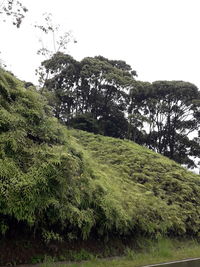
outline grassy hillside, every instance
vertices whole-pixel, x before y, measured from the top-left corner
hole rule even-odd
[[[140,235],[154,237],[162,235],[184,236],[189,235],[198,236],[200,229],[200,177],[184,169],[174,162],[162,156],[131,142],[87,133],[75,130],[67,130],[52,117],[50,109],[41,95],[32,87],[24,88],[24,84],[7,72],[0,70],[0,234],[11,237],[18,234],[22,235],[34,235],[48,243],[52,240],[88,239],[92,236],[106,237],[115,236],[132,237]]]
[[[199,206],[200,202],[200,177],[186,170],[176,163],[163,156],[129,141],[105,137],[71,129],[70,133],[73,137],[72,142],[83,154],[88,160],[94,173],[95,182],[101,185],[105,193],[105,198],[101,200],[105,203],[107,208],[106,213],[113,217],[114,227],[122,230],[122,233],[125,229],[130,233],[134,234],[138,233],[153,236],[162,234],[177,235],[191,234],[198,235],[199,232],[200,214]],[[106,228],[111,228],[113,223],[109,222]],[[106,222],[105,218],[102,218],[101,226]],[[111,210],[112,208],[116,211]]]

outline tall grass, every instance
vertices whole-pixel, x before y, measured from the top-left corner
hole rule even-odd
[[[192,258],[199,257],[200,253],[200,245],[197,241],[193,240],[187,240],[181,241],[176,239],[172,240],[166,238],[162,238],[157,241],[153,241],[148,239],[143,239],[139,246],[141,246],[139,250],[135,250],[128,248],[125,251],[125,256],[123,257],[108,259],[110,258],[104,259],[98,259],[94,258],[92,261],[88,261],[76,263],[64,263],[66,264],[44,262],[41,267],[85,267],[96,267],[100,266],[109,267],[138,267],[150,264],[154,264],[167,262],[176,260],[180,260],[188,258]]]

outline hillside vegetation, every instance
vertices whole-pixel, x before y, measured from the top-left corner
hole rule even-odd
[[[176,163],[130,141],[106,137],[76,130],[68,130],[59,124],[56,119],[52,117],[51,111],[43,97],[32,87],[25,88],[23,83],[7,72],[0,70],[0,231],[1,235],[13,236],[18,233],[26,235],[30,233],[48,242],[52,239],[62,240],[85,239],[95,236],[144,236],[157,237],[161,235],[178,236],[184,236],[189,235],[198,236],[200,231],[200,177],[187,171]]]

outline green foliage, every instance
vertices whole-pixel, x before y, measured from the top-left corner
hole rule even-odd
[[[73,128],[82,130],[95,133],[95,134],[100,133],[101,133],[99,125],[97,120],[93,118],[92,114],[88,113],[85,114],[79,115],[78,115],[70,120],[68,124],[69,124],[69,126]]]
[[[198,258],[200,249],[199,243],[191,240],[182,240],[174,239],[170,240],[165,238],[155,241],[156,240],[143,239],[144,244],[138,249],[133,249],[127,246],[124,251],[124,257],[109,257],[102,259],[95,258],[91,260],[77,263],[66,263],[68,264],[60,263],[54,263],[51,261],[44,262],[41,266],[44,267],[66,266],[71,267],[95,267],[99,266],[112,267],[110,266],[119,267],[124,266],[128,267],[145,266],[152,264],[152,266],[160,263],[161,265],[168,262],[193,258]],[[195,261],[194,264],[198,266],[198,261]],[[186,263],[179,263],[184,265],[188,263]],[[65,257],[63,260],[69,259]]]
[[[86,250],[84,249],[82,249],[78,251],[73,251],[69,250],[67,253],[67,259],[71,261],[76,261],[91,260],[95,259],[95,256]]]
[[[54,241],[77,239],[86,239],[92,236],[103,236],[106,240],[110,236],[147,236],[155,238],[166,235],[188,235],[199,236],[200,230],[200,209],[200,181],[199,176],[187,171],[174,162],[132,142],[100,136],[77,130],[67,130],[56,121],[51,115],[51,111],[43,97],[32,87],[24,88],[22,83],[10,74],[0,70],[0,191],[0,230],[2,235],[27,232],[37,235],[48,244]]]
[[[124,252],[125,252],[125,255],[128,260],[134,260],[135,258],[135,251],[131,249],[128,247],[127,247]]]
[[[128,98],[127,92],[135,80],[134,79],[136,72],[131,70],[133,69],[123,61],[109,60],[101,56],[95,57],[88,57],[79,62],[73,59],[71,56],[58,52],[52,56],[49,60],[42,62],[43,73],[43,77],[47,77],[44,83],[43,94],[46,95],[50,105],[52,105],[55,116],[62,121],[79,129],[91,131],[95,133],[100,133],[109,136],[124,138],[127,130],[127,122],[123,111],[125,111]]]
[[[129,123],[129,137],[133,140],[150,148],[172,159],[181,164],[185,164],[190,167],[195,167],[195,161],[190,157],[199,156],[200,147],[198,138],[191,140],[190,133],[196,134],[200,124],[200,94],[197,87],[193,84],[181,81],[159,81],[151,83],[137,82],[134,88],[130,90]],[[142,136],[137,134],[137,131],[143,132]]]
[[[31,264],[35,264],[42,263],[44,261],[45,257],[44,255],[37,255],[33,257],[32,256],[31,263]]]
[[[46,244],[50,243],[52,241],[57,241],[61,242],[63,241],[62,236],[61,238],[59,234],[52,231],[48,231],[44,229],[42,235],[43,239]]]
[[[59,52],[54,54],[51,58],[42,62],[41,68],[43,69],[44,85],[41,92],[47,97],[49,103],[53,108],[54,116],[64,123],[75,128],[118,138],[127,138],[145,146],[172,159],[181,164],[185,164],[189,167],[196,167],[196,164],[192,157],[198,157],[200,153],[199,139],[197,136],[191,140],[190,133],[196,134],[200,125],[200,95],[198,89],[195,85],[188,82],[178,81],[157,81],[152,83],[135,81],[136,72],[128,65],[124,61],[116,60],[110,60],[101,56],[93,57],[87,57],[79,62],[74,59],[69,55]]]
[[[199,176],[187,171],[174,162],[162,156],[129,141],[124,141],[112,138],[108,138],[98,135],[93,135],[83,132],[74,131],[70,131],[80,142],[87,152],[89,152],[93,161],[93,169],[97,170],[101,170],[101,180],[103,185],[110,189],[108,202],[106,202],[107,209],[104,208],[105,214],[101,216],[103,219],[100,230],[104,224],[103,232],[108,231],[112,228],[127,234],[133,231],[134,233],[157,237],[161,236],[165,234],[180,235],[190,234],[197,235],[199,230],[197,225],[199,222],[198,218],[199,214],[198,207],[200,203],[199,192],[199,187],[200,181]],[[106,216],[112,220],[108,221],[108,225],[104,225],[107,219]],[[112,208],[118,208],[114,212]]]
[[[0,172],[0,213],[2,217],[8,216],[19,221],[24,221],[38,231],[45,230],[51,232],[51,226],[61,223],[63,229],[70,223],[78,228],[83,228],[84,237],[93,223],[94,219],[91,219],[92,213],[88,208],[81,210],[79,208],[84,193],[81,188],[83,181],[88,180],[81,161],[81,155],[70,147],[67,143],[68,135],[55,119],[50,116],[50,109],[46,104],[42,96],[37,93],[34,89],[28,90],[24,89],[22,84],[11,75],[1,70],[1,90],[6,93],[0,95],[0,99],[2,104],[0,110]],[[3,223],[1,228],[3,233],[6,231]]]

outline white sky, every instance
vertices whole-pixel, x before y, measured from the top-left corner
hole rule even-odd
[[[29,10],[20,29],[17,29],[7,22],[7,23],[0,22],[0,33],[1,39],[0,43],[1,59],[2,57],[10,70],[21,79],[36,83],[37,79],[34,74],[36,68],[42,59],[36,55],[36,51],[40,46],[38,42],[39,34],[31,25],[40,20],[44,12],[51,12],[56,23],[61,24],[66,31],[71,30],[78,43],[69,45],[69,52],[74,58],[79,60],[87,56],[101,55],[111,59],[119,59],[124,60],[129,64],[137,71],[139,80],[147,81],[162,80],[182,80],[191,82],[195,84],[200,88],[200,0],[59,0],[55,1],[47,0],[22,0]]]

